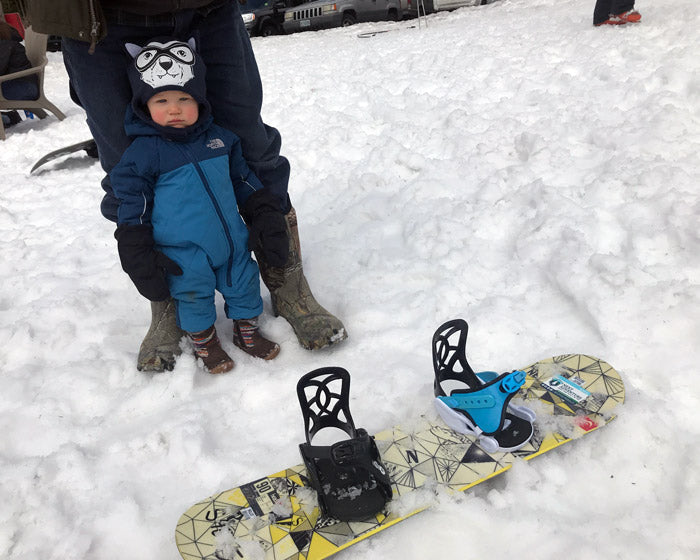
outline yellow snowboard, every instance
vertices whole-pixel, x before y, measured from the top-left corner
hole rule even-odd
[[[177,546],[183,560],[322,560],[422,510],[398,513],[402,496],[427,484],[437,483],[455,491],[463,491],[507,470],[517,458],[528,460],[602,427],[615,417],[616,407],[624,402],[624,384],[619,374],[607,363],[591,356],[572,354],[542,360],[524,369],[527,375],[525,383],[514,400],[526,405],[536,412],[535,434],[525,446],[514,452],[485,453],[476,443],[475,437],[454,432],[437,419],[410,433],[399,426],[376,434],[375,439],[384,464],[391,474],[393,498],[384,511],[362,522],[343,522],[322,516],[316,502],[315,491],[309,487],[304,466],[299,465],[219,493],[194,505],[181,516],[176,529]]]

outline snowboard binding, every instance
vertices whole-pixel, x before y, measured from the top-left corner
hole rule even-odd
[[[310,372],[303,376],[297,384],[297,392],[305,423],[306,443],[300,444],[300,451],[312,485],[318,494],[319,506],[324,514],[342,521],[353,521],[365,519],[381,511],[392,497],[391,481],[383,464],[373,437],[363,429],[355,427],[349,408],[350,375],[345,369],[338,367],[324,367]],[[312,445],[312,441],[319,431],[327,428],[337,428],[351,437],[329,445]]]
[[[445,323],[436,330],[432,343],[433,364],[435,375],[434,389],[436,409],[445,423],[452,429],[460,433],[477,436],[479,445],[488,453],[514,451],[525,445],[531,438],[534,432],[533,423],[536,414],[528,407],[515,405],[510,402],[525,381],[526,374],[521,370],[500,374],[493,372],[474,372],[467,361],[465,351],[468,325],[463,319],[456,319]]]

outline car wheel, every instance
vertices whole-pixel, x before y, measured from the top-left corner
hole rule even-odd
[[[343,16],[341,23],[342,27],[347,27],[355,24],[357,20],[356,19],[355,15],[351,13],[344,13]]]
[[[391,21],[395,22],[398,21],[398,14],[397,10],[393,9],[389,11],[388,16],[388,20]]]
[[[274,25],[268,23],[263,25],[260,32],[260,36],[265,37],[271,36],[276,34],[276,30],[274,26]]]

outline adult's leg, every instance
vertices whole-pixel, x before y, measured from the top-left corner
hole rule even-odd
[[[198,48],[207,68],[207,94],[216,123],[236,133],[241,139],[243,154],[250,167],[266,188],[278,197],[281,209],[286,213],[289,209],[287,190],[289,175],[289,162],[280,154],[281,140],[279,131],[263,122],[260,114],[263,96],[261,80],[249,37],[242,19],[238,2],[228,2],[223,6],[209,13],[194,23]]]
[[[80,101],[80,105],[86,110],[87,122],[98,148],[102,167],[107,174],[117,164],[130,141],[124,130],[124,115],[131,98],[131,91],[126,72],[128,60],[125,54],[122,37],[119,32],[119,25],[113,31],[110,27],[110,33],[99,45],[93,54],[88,53],[89,44],[64,37],[62,50],[65,64],[69,77],[72,92]],[[106,218],[116,222],[116,201],[110,187],[105,194],[106,201],[102,204],[108,211],[104,212]]]
[[[17,110],[12,110],[8,111],[1,111],[2,119],[3,127],[7,128],[16,124],[21,123],[22,119]]]
[[[597,0],[594,8],[593,23],[594,25],[598,25],[602,23],[607,20],[609,16],[612,3],[612,0]]]
[[[127,66],[130,62],[123,45],[128,41],[140,42],[158,34],[167,34],[167,29],[153,29],[110,24],[109,34],[96,48],[94,54],[89,54],[87,43],[64,38],[62,50],[72,92],[86,112],[88,125],[97,145],[102,168],[108,174],[115,165],[130,142],[124,131],[124,117],[126,108],[131,99],[131,91],[126,72]],[[137,364],[138,369],[145,371],[160,371],[172,369],[176,355],[180,353],[179,343],[183,334],[176,322],[173,300],[162,302],[151,302],[151,325],[140,347]],[[100,210],[107,219],[116,222],[117,218],[118,202],[113,193],[107,174],[101,183],[105,193]]]
[[[176,305],[174,299],[170,298],[160,302],[150,302],[151,312],[151,324],[140,346],[137,361],[137,369],[141,371],[154,372],[170,371],[174,367],[176,357],[181,353],[180,341],[184,333],[177,324],[176,315]]]
[[[593,21],[594,25],[599,25],[609,19],[610,15],[618,15],[633,9],[635,4],[634,0],[597,0],[594,10],[594,14]]]
[[[241,138],[244,157],[263,184],[278,197],[282,211],[286,214],[290,244],[289,262],[282,268],[269,267],[260,251],[255,252],[262,278],[270,292],[275,313],[281,315],[290,323],[301,345],[308,349],[318,349],[341,341],[348,336],[342,322],[318,304],[311,291],[303,271],[296,216],[287,193],[289,170],[288,160],[280,155],[281,138],[277,130],[264,124],[260,115],[262,103],[262,85],[250,40],[242,20],[237,2],[230,2],[200,20],[196,28],[200,50],[207,68],[207,92],[215,121],[234,132]]]
[[[71,96],[86,112],[88,125],[96,143],[102,168],[107,175],[119,161],[124,151],[130,143],[124,129],[124,119],[126,108],[133,97],[127,75],[127,67],[131,60],[124,47],[126,42],[142,43],[154,36],[166,34],[171,30],[167,27],[149,28],[110,23],[108,35],[98,45],[93,54],[88,53],[89,45],[85,42],[64,38],[62,48],[64,61],[70,80]],[[102,214],[111,221],[117,222],[118,201],[114,196],[108,175],[102,180],[102,186],[105,192],[101,207]]]
[[[634,9],[635,1],[633,0],[612,0],[611,4],[610,13],[614,15],[618,15]]]
[[[256,251],[255,255],[260,267],[261,275],[270,292],[274,314],[283,316],[291,325],[301,345],[308,350],[319,349],[343,341],[348,335],[343,323],[318,303],[311,291],[302,266],[301,248],[295,209],[291,208],[285,216],[287,231],[289,239],[289,254],[287,263],[281,268],[272,267],[267,264],[261,251]]]

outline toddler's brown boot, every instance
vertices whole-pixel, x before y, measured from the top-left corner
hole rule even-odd
[[[214,374],[223,373],[231,370],[235,366],[234,362],[226,352],[222,348],[214,326],[214,325],[204,331],[196,332],[188,332],[188,335],[193,344],[196,356],[202,359],[203,363],[210,373]]]
[[[270,360],[276,357],[280,351],[279,345],[267,339],[261,335],[257,323],[257,319],[249,319],[233,320],[234,327],[233,332],[233,341],[235,345],[250,355],[266,360]]]

